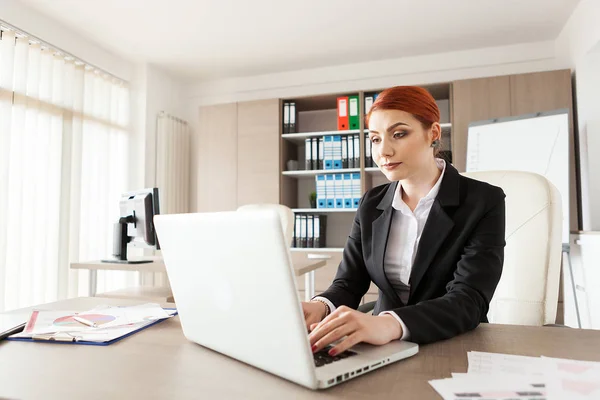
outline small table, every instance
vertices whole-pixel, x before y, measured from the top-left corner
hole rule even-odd
[[[103,270],[126,271],[153,272],[166,273],[166,268],[162,257],[131,257],[132,260],[152,259],[151,263],[135,264],[107,263],[99,261],[81,262],[71,263],[71,269],[85,269],[90,271],[89,292],[91,297],[96,296],[97,288],[97,270]],[[315,295],[315,270],[325,266],[327,261],[323,259],[309,259],[306,254],[298,253],[292,253],[291,256],[296,277],[305,275],[305,300],[308,301]]]

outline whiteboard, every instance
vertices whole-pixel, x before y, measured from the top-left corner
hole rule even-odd
[[[563,243],[569,243],[569,167],[568,136],[569,122],[568,109],[549,112],[473,123],[469,125],[466,172],[492,170],[512,170],[533,172],[544,176],[556,186],[561,195],[563,220]]]

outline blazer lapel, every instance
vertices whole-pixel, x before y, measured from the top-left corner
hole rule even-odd
[[[389,281],[384,270],[384,265],[385,253],[391,225],[393,213],[392,201],[398,184],[398,181],[389,186],[386,194],[377,207],[384,212],[376,219],[372,222],[372,233],[373,237],[372,244],[372,252],[375,270],[379,282],[384,286],[379,288],[389,296],[395,299],[401,305],[401,300]]]
[[[445,209],[459,205],[459,173],[450,163],[446,163],[445,173],[441,183],[439,192],[433,204],[422,234],[413,264],[409,281],[410,283],[410,296],[412,296],[441,246],[454,226],[454,222],[448,215]]]

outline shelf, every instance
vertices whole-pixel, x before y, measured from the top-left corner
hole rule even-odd
[[[308,138],[325,136],[336,135],[344,135],[359,134],[361,129],[356,129],[354,130],[348,130],[326,131],[315,132],[301,133],[294,133],[282,134],[282,138],[293,142],[297,144],[304,144],[305,139]]]
[[[366,169],[365,167],[365,172],[370,173],[375,173],[379,172],[382,173],[380,169],[377,167],[367,167]]]
[[[358,92],[339,92],[337,93],[331,93],[323,95],[301,97],[297,97],[293,99],[287,99],[283,101],[296,101],[296,109],[298,113],[314,111],[331,110],[337,111],[337,98],[343,96],[358,95]]]
[[[330,253],[342,253],[344,249],[342,248],[290,248],[291,252],[315,253],[317,252]]]
[[[281,172],[284,176],[288,176],[298,178],[309,178],[313,177],[317,175],[326,174],[333,174],[356,173],[360,173],[360,168],[345,168],[347,169],[325,170],[308,170],[286,171]]]
[[[295,213],[311,213],[315,214],[328,213],[354,213],[358,210],[355,208],[296,208],[298,209],[293,209],[291,210]]]

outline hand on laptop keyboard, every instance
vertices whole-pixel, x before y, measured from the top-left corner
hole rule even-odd
[[[355,355],[358,354],[354,351],[348,350],[339,354],[335,356],[329,356],[328,351],[334,346],[328,346],[319,352],[313,353],[315,365],[316,367],[320,367]]]
[[[310,328],[310,325],[321,322],[325,316],[326,312],[326,306],[324,303],[316,301],[309,302],[301,302],[302,307],[307,328]]]
[[[357,344],[363,342],[375,345],[381,345],[386,344],[393,340],[400,339],[403,332],[400,324],[392,315],[382,315],[374,316],[362,313],[346,306],[340,306],[318,324],[311,326],[312,330],[309,336],[310,342],[313,352],[317,352],[329,345],[338,341],[334,348],[329,351],[329,355],[335,356]]]

